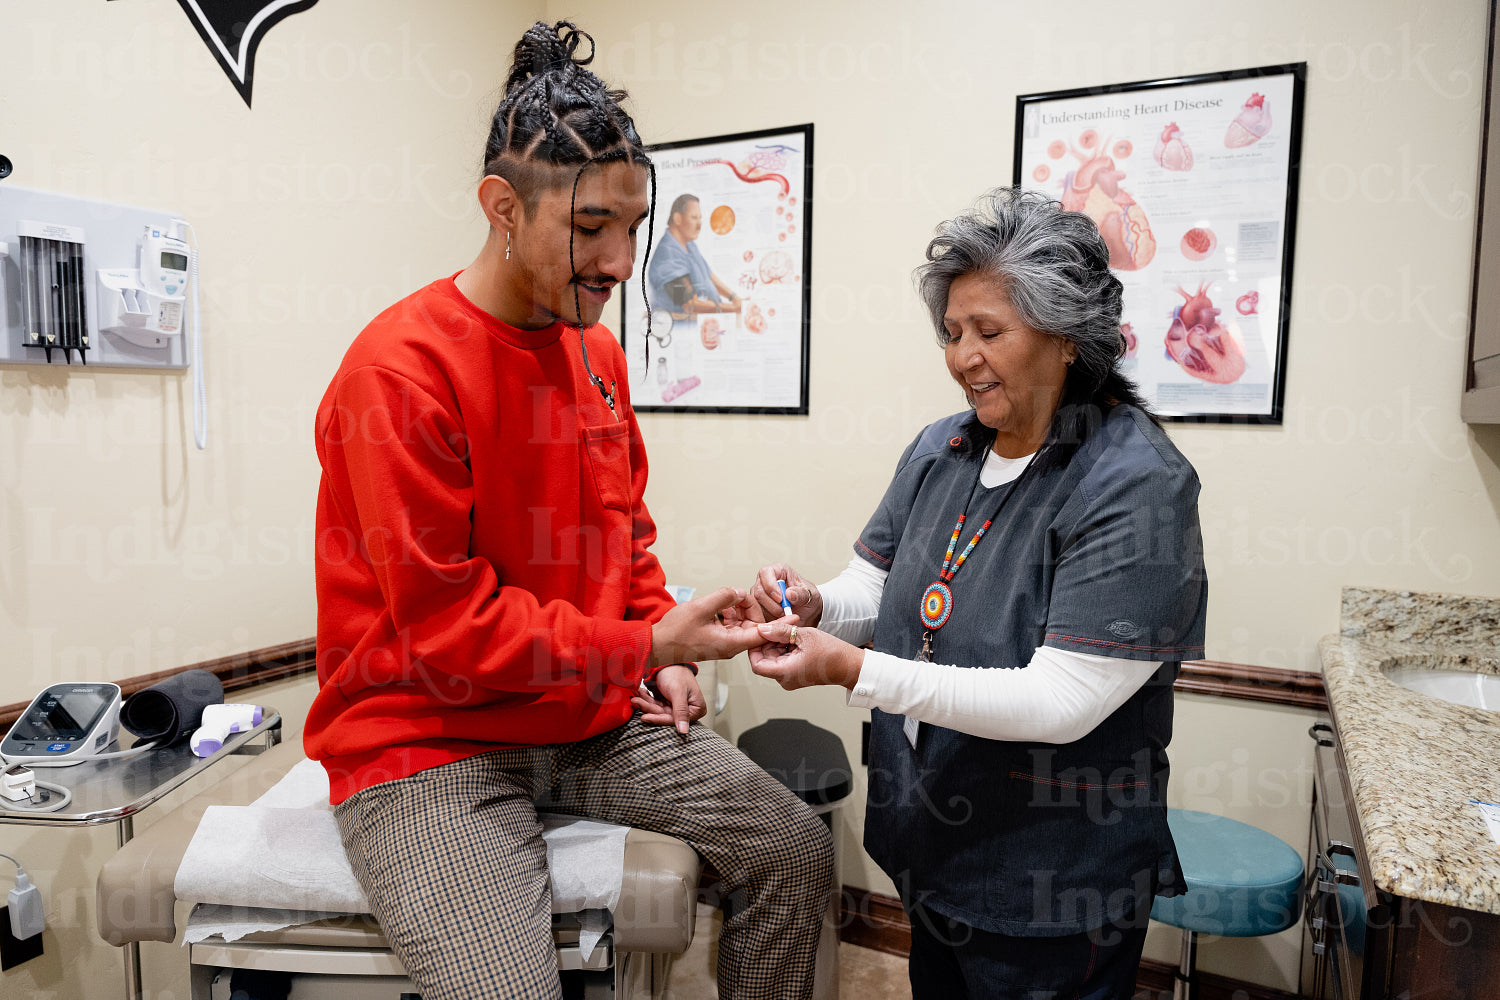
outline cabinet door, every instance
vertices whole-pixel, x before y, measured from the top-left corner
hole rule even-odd
[[[1500,423],[1500,75],[1496,66],[1496,6],[1491,2],[1489,14],[1484,105],[1484,132],[1482,140],[1479,190],[1478,223],[1476,230],[1470,324],[1461,409],[1462,417],[1469,423]]]
[[[1333,728],[1321,723],[1311,731],[1317,742],[1314,753],[1313,846],[1309,864],[1319,866],[1314,884],[1323,917],[1324,957],[1336,994],[1355,1000],[1379,996],[1384,987],[1378,969],[1386,951],[1389,928],[1386,917],[1388,907],[1377,900],[1373,908],[1361,882],[1358,854],[1361,848],[1357,817],[1338,753]],[[1376,928],[1373,943],[1369,932],[1372,926]]]
[[[1485,360],[1500,355],[1500,73],[1496,73],[1494,63],[1494,24],[1491,24],[1491,49],[1487,56],[1488,90],[1486,105],[1486,127],[1482,160],[1480,220],[1476,251],[1475,287],[1470,354],[1473,388],[1483,388],[1500,382],[1491,371],[1495,366],[1482,364]]]

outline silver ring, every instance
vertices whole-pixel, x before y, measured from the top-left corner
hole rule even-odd
[[[798,627],[794,625],[791,629],[789,637],[789,644],[795,646],[797,641],[797,633]]]

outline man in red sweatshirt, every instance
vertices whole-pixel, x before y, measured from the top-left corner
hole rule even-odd
[[[720,872],[729,899],[719,952],[719,989],[725,999],[810,997],[816,940],[832,879],[829,832],[800,802],[715,733],[689,725],[706,710],[690,660],[731,656],[764,641],[742,614],[744,594],[729,589],[674,607],[650,547],[656,530],[643,504],[647,467],[620,345],[597,321],[614,287],[633,271],[637,227],[649,216],[649,160],[629,116],[574,51],[586,35],[565,22],[535,26],[524,35],[491,129],[477,198],[491,228],[472,266],[424,288],[378,316],[352,344],[319,409],[316,434],[323,472],[317,509],[318,693],[306,723],[306,752],[324,763],[346,852],[389,941],[426,999],[561,997],[549,926],[550,893],[537,807],[667,832],[686,840]]]

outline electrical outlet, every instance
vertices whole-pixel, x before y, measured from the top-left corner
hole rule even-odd
[[[9,916],[9,907],[0,907],[0,971],[8,970],[43,954],[43,934],[39,933],[24,940],[17,940],[12,933]]]

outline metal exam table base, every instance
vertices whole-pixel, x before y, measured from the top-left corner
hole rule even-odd
[[[577,946],[578,922],[567,914],[555,917],[553,930],[567,998],[654,1000],[662,995],[670,959],[686,950],[693,937],[700,861],[689,845],[670,837],[631,829],[626,839],[622,892],[613,927],[585,964]],[[192,1000],[228,1000],[231,969],[291,972],[297,1000],[341,997],[411,1000],[419,996],[372,918],[353,915],[249,936],[231,943],[212,939],[188,947]],[[286,743],[263,754],[229,778],[170,813],[128,843],[104,865],[97,882],[99,935],[118,947],[141,941],[171,942],[177,938],[179,904],[187,911],[196,901],[176,898],[173,880],[202,815],[209,805],[245,805],[258,798],[302,758],[300,746]]]
[[[267,935],[255,935],[230,943],[211,940],[189,946],[191,1000],[230,1000],[232,975],[236,969],[291,973],[290,996],[296,1000],[412,1000],[420,995],[389,948],[377,924],[366,915],[344,919],[306,924]],[[617,951],[607,935],[586,960],[579,951],[577,922],[564,917],[554,921],[554,935],[565,1000],[606,1000],[658,998],[663,994],[671,955]]]

